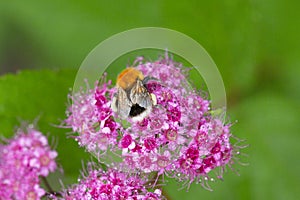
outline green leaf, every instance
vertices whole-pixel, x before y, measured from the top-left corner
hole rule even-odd
[[[14,133],[15,128],[19,126],[25,121],[30,124],[37,120],[38,129],[48,136],[50,144],[57,145],[58,156],[57,160],[64,170],[64,184],[74,183],[79,176],[79,172],[82,168],[82,160],[85,160],[91,156],[83,151],[73,139],[67,137],[66,133],[71,131],[68,129],[63,129],[56,126],[61,124],[61,120],[65,119],[65,112],[67,105],[67,95],[72,87],[76,71],[66,69],[53,71],[49,70],[23,71],[17,74],[10,74],[0,77],[0,133],[6,137],[11,137]],[[54,188],[59,188],[60,186],[56,180]]]

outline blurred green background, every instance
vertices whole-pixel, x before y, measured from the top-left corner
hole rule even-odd
[[[240,176],[235,175],[230,169],[224,176],[225,181],[212,183],[213,192],[207,191],[197,185],[192,185],[189,192],[182,190],[178,191],[176,183],[171,182],[166,189],[170,199],[300,199],[299,185],[300,179],[300,111],[300,63],[299,59],[300,51],[300,16],[299,11],[300,5],[299,1],[269,0],[264,1],[252,0],[240,1],[236,0],[228,1],[148,1],[40,1],[34,0],[16,1],[0,1],[0,75],[0,114],[0,134],[9,137],[22,119],[31,122],[39,116],[38,127],[45,133],[51,133],[49,138],[56,139],[60,162],[65,169],[65,184],[75,182],[82,166],[81,161],[89,159],[85,152],[71,139],[66,138],[66,131],[52,126],[60,123],[59,119],[63,119],[66,106],[68,89],[72,87],[76,71],[87,54],[100,42],[114,34],[136,27],[153,26],[169,28],[182,32],[195,39],[208,51],[220,70],[226,87],[229,119],[233,122],[238,121],[232,128],[232,133],[241,138],[245,138],[250,145],[244,152],[250,156],[243,160],[250,164],[246,168],[236,164],[235,168],[239,170]],[[139,52],[121,58],[118,64],[128,65]],[[32,72],[21,69],[40,69]],[[152,57],[158,55],[149,50]],[[146,50],[142,54],[148,56]]]

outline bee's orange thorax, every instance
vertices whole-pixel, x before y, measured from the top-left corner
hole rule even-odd
[[[130,88],[136,83],[137,79],[143,80],[144,78],[143,73],[138,70],[132,67],[128,67],[130,68],[127,68],[120,73],[117,78],[117,86],[123,88],[125,90]]]

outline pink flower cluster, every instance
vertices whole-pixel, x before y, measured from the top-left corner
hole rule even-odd
[[[135,172],[140,172],[146,175],[156,171],[158,175],[166,175],[189,185],[193,182],[200,183],[207,188],[206,180],[211,180],[209,174],[215,168],[220,167],[215,172],[217,178],[221,178],[225,167],[234,163],[233,158],[238,151],[238,147],[234,147],[231,143],[230,125],[223,122],[220,117],[212,115],[209,101],[202,96],[200,91],[195,90],[188,81],[188,69],[166,56],[154,62],[146,62],[139,58],[135,67],[147,77],[151,77],[144,85],[150,93],[154,94],[157,100],[157,105],[153,106],[151,113],[141,121],[135,122],[130,120],[126,123],[120,121],[111,109],[112,98],[116,92],[110,81],[94,88],[79,92],[70,97],[74,103],[69,109],[66,124],[73,128],[74,133],[79,133],[75,136],[81,146],[85,146],[87,150],[99,156],[100,163],[109,160],[117,161],[106,150],[117,156],[122,161],[117,163],[118,167],[124,171]]]
[[[91,89],[89,88],[84,91],[83,89],[78,93],[73,96],[69,96],[73,103],[73,105],[68,108],[67,113],[68,117],[65,121],[68,126],[74,130],[72,131],[79,133],[75,138],[80,146],[85,146],[89,152],[95,152],[99,150],[106,151],[108,147],[116,144],[118,133],[117,131],[120,125],[113,119],[112,115],[113,115],[112,111],[110,107],[111,103],[108,99],[111,99],[115,91],[115,90],[111,85],[111,81],[109,81],[100,85],[97,82],[95,88]]]
[[[136,175],[124,173],[117,170],[111,169],[107,171],[89,169],[89,174],[81,180],[80,179],[78,184],[74,185],[68,189],[63,193],[63,199],[68,200],[78,199],[85,200],[120,200],[124,199],[131,200],[158,200],[162,199],[161,190],[157,189],[152,192],[148,191],[145,186],[147,182]]]
[[[0,199],[3,200],[17,199],[32,200],[40,199],[45,194],[45,190],[40,187],[39,176],[45,177],[48,176],[49,172],[53,172],[57,166],[55,160],[57,152],[50,149],[47,139],[42,133],[28,126],[27,131],[19,130],[13,139],[7,140],[5,145],[0,145]]]

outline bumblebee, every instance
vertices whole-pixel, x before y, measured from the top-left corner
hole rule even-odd
[[[154,94],[150,94],[146,88],[145,83],[150,79],[147,77],[145,78],[142,72],[133,67],[129,67],[124,70],[118,75],[116,83],[117,91],[116,95],[113,98],[111,106],[112,110],[118,114],[119,119],[126,119],[130,118],[134,121],[142,121],[145,117],[149,115],[151,111],[153,106],[156,105],[156,97]]]

